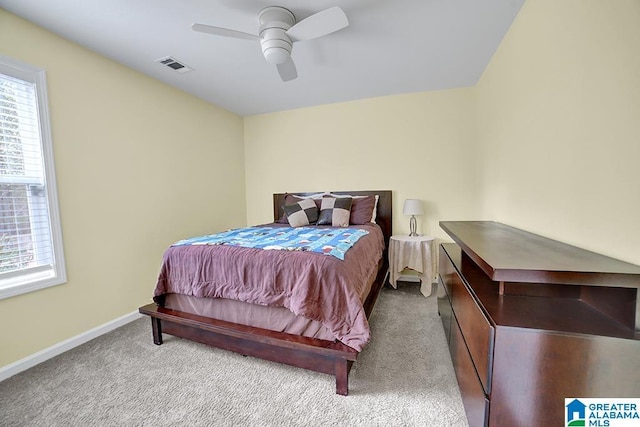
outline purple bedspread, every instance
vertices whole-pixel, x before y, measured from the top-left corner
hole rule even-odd
[[[360,352],[370,338],[369,326],[360,296],[367,285],[367,280],[377,268],[384,246],[382,231],[377,224],[351,226],[366,229],[370,233],[363,237],[346,253],[344,261],[317,253],[267,250],[220,245],[174,246],[165,252],[161,269],[154,293],[154,301],[162,303],[162,295],[172,293],[204,297],[233,299],[262,305],[286,307],[294,313],[323,323],[340,341]],[[275,227],[287,226],[280,224],[269,224]]]

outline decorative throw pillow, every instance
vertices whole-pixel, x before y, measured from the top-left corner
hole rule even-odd
[[[320,213],[317,224],[320,225],[330,225],[338,227],[347,227],[349,224],[350,213],[352,202],[352,198],[340,198],[326,197],[322,199]]]
[[[305,226],[314,223],[318,220],[318,209],[313,199],[305,199],[293,204],[283,206],[289,223],[293,227]]]
[[[313,194],[309,196],[298,196],[288,193],[285,194],[283,209],[284,211],[284,205],[291,205],[296,203],[302,200],[309,199],[314,200],[318,210],[320,209],[321,199],[324,193],[319,193]],[[279,218],[277,222],[287,224],[288,222],[286,210],[280,218]]]
[[[350,224],[359,225],[370,223],[372,222],[374,210],[376,206],[376,200],[374,194],[369,196],[353,198],[352,206],[351,209]]]

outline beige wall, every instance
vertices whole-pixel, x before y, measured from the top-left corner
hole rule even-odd
[[[385,97],[254,116],[245,118],[245,160],[248,224],[272,221],[271,196],[274,192],[387,189],[393,191],[394,205],[394,233],[408,233],[409,220],[401,214],[404,198],[418,198],[425,202],[426,215],[419,219],[418,232],[444,237],[438,225],[440,219],[475,219],[479,216],[476,184],[477,164],[474,142],[475,128],[473,94],[471,89],[454,90]]]
[[[478,136],[483,165],[482,174],[484,212],[487,217],[621,259],[640,264],[640,50],[640,3],[636,0],[529,0],[525,4],[477,86]]]
[[[0,367],[131,312],[150,300],[163,251],[170,243],[186,236],[245,225],[243,134],[241,118],[92,53],[0,10],[0,53],[45,69],[47,81],[68,280],[66,284],[0,301]]]

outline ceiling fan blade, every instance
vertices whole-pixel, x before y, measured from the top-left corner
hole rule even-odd
[[[290,56],[289,59],[283,63],[277,65],[278,72],[283,82],[289,81],[297,78],[297,70],[293,61]]]
[[[250,40],[260,40],[259,36],[234,30],[202,24],[195,23],[191,26],[193,31],[205,33],[227,37]]]
[[[347,16],[341,8],[336,6],[319,12],[308,17],[299,22],[285,32],[293,41],[300,41],[312,39],[326,35],[347,27],[349,23]]]

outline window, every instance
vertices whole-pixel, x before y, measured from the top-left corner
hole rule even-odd
[[[0,55],[0,299],[59,284],[66,281],[55,179],[52,147],[47,104],[45,74],[43,70],[30,66]]]

